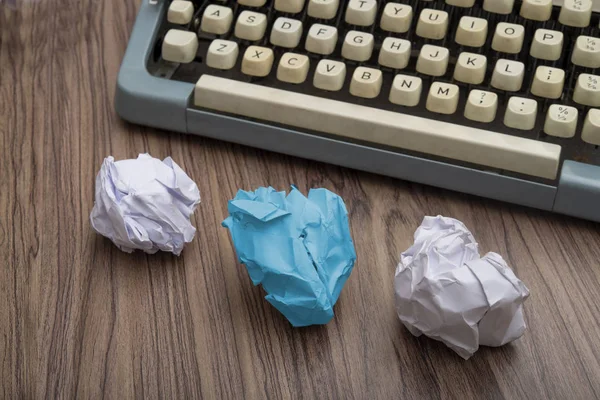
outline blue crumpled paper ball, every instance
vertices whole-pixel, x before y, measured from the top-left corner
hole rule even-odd
[[[333,307],[354,266],[356,255],[350,232],[346,207],[341,197],[325,189],[311,189],[307,198],[293,186],[291,192],[287,195],[272,188],[261,187],[254,192],[238,191],[236,197],[228,203],[229,217],[221,224],[229,229],[240,262],[245,265],[254,285],[261,284],[267,293],[266,299],[296,327],[328,323],[334,316]]]

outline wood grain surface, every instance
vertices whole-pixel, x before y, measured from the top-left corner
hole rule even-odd
[[[0,399],[77,398],[178,398],[239,399],[243,398],[362,399],[388,398],[459,399],[590,399],[600,397],[600,229],[598,224],[226,143],[135,126],[120,121],[112,107],[116,77],[138,6],[134,0],[0,0]],[[252,285],[243,266],[237,263],[228,233],[219,223],[227,216],[226,204],[239,188],[253,189],[266,184],[285,190],[293,182],[303,191],[323,186],[341,195],[347,201],[358,261],[335,309],[335,319],[326,326],[295,329],[263,299],[264,291]],[[460,219],[471,229],[484,250],[502,253],[532,293],[524,311],[529,329],[520,340],[501,348],[484,348],[466,362],[436,341],[411,336],[396,318],[393,302],[393,276],[400,252],[412,244],[412,234],[424,216],[440,214]],[[131,158],[143,151],[161,158],[171,155],[199,185],[203,200],[192,220],[199,232],[180,257],[164,254],[125,254],[90,229],[89,216],[93,203],[95,176],[104,157]]]

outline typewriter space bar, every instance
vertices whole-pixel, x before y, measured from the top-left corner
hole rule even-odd
[[[195,87],[194,100],[195,106],[304,129],[321,132],[353,140],[357,140],[395,148],[409,150],[548,179],[556,179],[560,158],[561,146],[469,127],[348,103],[206,75],[202,75]]]

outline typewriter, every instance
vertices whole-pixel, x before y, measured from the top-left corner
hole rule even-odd
[[[191,133],[352,168],[597,221],[600,216],[600,0],[233,0],[143,0],[119,73],[115,102],[118,115],[131,122],[178,132]]]

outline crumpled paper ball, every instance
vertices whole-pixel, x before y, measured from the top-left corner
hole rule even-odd
[[[395,289],[396,307],[399,318],[410,332],[417,337],[423,334],[431,338],[442,341],[466,360],[477,351],[480,345],[491,346],[501,346],[522,336],[526,328],[523,313],[523,304],[529,295],[528,289],[515,275],[500,255],[491,252],[481,258],[478,249],[478,245],[471,233],[464,224],[455,219],[439,216],[425,218],[414,236],[414,244],[403,253],[395,274]]]
[[[100,234],[108,238],[123,251],[130,253],[137,248],[151,254],[155,253],[159,250],[180,254],[185,244],[192,240],[196,231],[190,221],[190,217],[200,202],[200,194],[197,186],[179,166],[169,157],[162,161],[147,154],[140,154],[137,159],[124,160],[115,162],[111,155],[105,159],[96,178],[95,203],[90,218],[93,229]]]
[[[267,294],[266,299],[296,327],[327,323],[334,317],[333,307],[354,266],[356,255],[350,231],[346,207],[341,197],[325,189],[311,189],[307,198],[293,186],[290,194],[275,191],[272,187],[266,188],[262,187],[254,192],[240,191],[228,204],[229,217],[222,224],[229,229],[239,261],[244,264],[254,285],[262,285]]]

